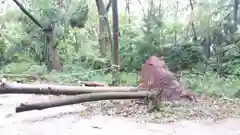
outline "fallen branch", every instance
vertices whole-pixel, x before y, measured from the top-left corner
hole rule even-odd
[[[74,104],[86,102],[93,101],[105,100],[120,99],[143,99],[143,98],[151,96],[151,93],[146,91],[143,91],[139,92],[112,92],[96,93],[84,94],[71,97],[67,97],[63,99],[59,99],[51,101],[45,102],[36,103],[30,104],[20,104],[20,106],[16,107],[16,113],[33,110],[42,110],[48,108],[61,106]]]
[[[42,79],[41,78],[41,76],[37,73],[33,73],[31,74],[2,74],[1,76],[4,78],[19,78],[17,79],[22,78],[30,80],[34,80],[34,81]]]
[[[107,84],[99,82],[91,81],[79,81],[79,83],[85,85],[83,86],[94,87],[102,87],[107,86]]]
[[[59,85],[41,84],[25,84],[9,82],[2,82],[0,85],[0,94],[24,94],[43,94],[62,95],[74,95],[87,93],[106,92],[128,92],[139,91],[143,90],[143,89],[135,87],[87,87],[77,86],[63,85]]]
[[[35,75],[23,74],[19,74],[21,75],[17,74],[18,75],[13,74],[3,74],[5,75],[1,75],[5,78],[25,78],[32,79],[36,79]]]
[[[43,80],[48,80],[48,78],[40,75],[40,73],[34,73],[30,74],[2,74],[2,77],[7,78],[25,78],[31,80],[37,81],[38,79],[38,81]],[[107,86],[107,84],[105,83],[93,81],[80,81],[77,83],[83,84],[84,86],[95,87],[99,87],[97,86],[102,87]]]

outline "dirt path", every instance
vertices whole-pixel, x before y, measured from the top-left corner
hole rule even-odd
[[[142,123],[136,123],[133,119],[127,118],[105,116],[97,115],[90,118],[84,118],[79,115],[79,111],[85,109],[85,107],[80,105],[65,106],[61,107],[48,109],[40,111],[32,111],[15,114],[14,111],[15,107],[20,103],[35,99],[47,100],[46,98],[29,95],[0,95],[0,133],[4,135],[6,134],[11,135],[51,135],[55,134],[64,135],[69,134],[74,135],[78,135],[82,133],[89,134],[93,133],[100,134],[109,135],[114,133],[115,135],[122,134],[128,135],[132,134],[145,135],[159,135],[159,133],[163,135],[191,135],[189,134],[200,135],[224,135],[228,134],[235,135],[240,135],[240,119],[227,119],[216,122],[210,120],[188,121],[186,120],[173,123],[164,124]]]

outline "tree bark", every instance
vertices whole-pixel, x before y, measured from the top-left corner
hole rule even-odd
[[[112,83],[114,84],[118,84],[119,82],[119,51],[118,53],[119,49],[118,37],[119,31],[119,22],[118,18],[119,20],[118,13],[118,4],[117,0],[112,0],[112,10],[113,26],[113,38],[114,42],[113,53],[113,62],[115,66],[113,73],[114,79],[113,77],[113,81]]]
[[[59,85],[41,84],[25,84],[9,82],[2,82],[0,86],[0,94],[15,94],[13,93],[22,94],[40,94],[47,95],[45,94],[58,95],[74,95],[86,93],[90,93],[109,92],[128,92],[139,91],[143,91],[144,89],[133,87],[87,87],[77,86],[63,85]]]
[[[237,29],[238,19],[238,12],[239,0],[234,0],[233,13],[234,29],[234,33]]]
[[[103,0],[96,0],[97,10],[98,8],[99,24],[99,40],[100,52],[103,57],[107,56],[107,52],[111,51],[111,42],[112,42],[111,40],[109,22],[108,23],[107,13],[104,5]],[[108,5],[109,7],[106,8],[110,8],[110,6],[111,5]],[[109,3],[111,4],[111,0]]]
[[[193,41],[196,41],[197,40],[197,36],[196,32],[195,25],[193,18],[193,15],[194,9],[192,0],[189,0],[190,5],[191,9],[191,24],[193,35]]]
[[[126,11],[128,15],[128,23],[131,24],[131,16],[130,12],[131,14],[130,9],[130,0],[126,0],[125,12]]]
[[[177,26],[176,26],[178,22],[178,12],[179,8],[178,10],[179,6],[179,2],[177,0],[176,5],[176,7],[174,8],[176,8],[174,20],[175,24],[174,29],[174,44],[176,47],[177,43],[177,34],[178,36]]]
[[[54,23],[49,26],[49,29],[50,27],[51,31],[45,31],[45,36],[46,34],[48,44],[47,47],[47,53],[48,57],[47,66],[49,71],[52,71],[50,70],[54,69],[58,71],[62,71],[63,70],[62,67],[60,59],[60,57],[57,52],[57,48],[56,48],[58,44],[57,39],[56,31],[55,29],[55,25]]]
[[[108,13],[110,9],[112,2],[112,0],[109,0],[109,1],[106,7],[106,12]]]
[[[26,111],[35,110],[42,110],[48,108],[62,106],[74,104],[86,102],[104,100],[123,99],[143,99],[151,96],[151,93],[149,92],[145,92],[141,91],[143,92],[113,92],[99,93],[95,93],[79,95],[71,97],[67,97],[63,99],[59,99],[42,103],[43,102],[38,103],[28,104],[20,104],[20,106],[16,107],[16,111],[17,113]]]

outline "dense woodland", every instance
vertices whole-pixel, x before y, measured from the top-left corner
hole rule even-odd
[[[1,0],[0,27],[0,50],[1,60],[0,71],[2,76],[12,77],[11,79],[21,78],[24,76],[38,74],[43,78],[56,82],[63,83],[76,83],[80,80],[91,80],[111,83],[115,74],[113,69],[114,65],[119,65],[120,69],[119,77],[120,85],[129,85],[134,86],[138,85],[138,74],[144,62],[152,55],[163,56],[171,71],[178,75],[185,84],[194,91],[222,96],[239,96],[240,70],[240,38],[239,27],[240,21],[239,0],[216,0],[212,1],[200,0],[191,0],[187,1],[173,0],[125,0],[117,1],[119,6],[124,4],[125,11],[120,12],[114,15],[114,10],[119,12],[118,8],[114,8],[112,0],[43,0],[39,1],[29,0],[14,1]],[[116,33],[114,33],[113,20],[114,16],[118,21],[118,58],[114,49]],[[17,6],[16,2],[19,2],[36,21],[29,17]]]

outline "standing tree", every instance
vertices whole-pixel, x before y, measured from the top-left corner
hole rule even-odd
[[[197,40],[197,36],[195,28],[195,23],[193,19],[194,8],[193,4],[193,0],[189,0],[189,2],[191,9],[191,21],[190,19],[191,23],[190,22],[191,26],[193,35],[193,39],[192,37],[193,41],[196,41]]]
[[[119,60],[118,51],[118,38],[119,28],[118,13],[118,7],[117,0],[112,0],[112,7],[113,23],[113,41],[114,39],[113,43],[114,41],[113,54],[113,62],[115,66],[116,67],[114,72],[113,73],[114,80],[113,83],[118,83],[119,78],[118,77],[119,65],[118,60],[119,62],[118,58]]]
[[[107,15],[107,11],[109,10],[111,4],[111,0],[109,2],[106,8],[105,7],[103,1],[104,0],[96,0],[97,10],[98,8],[99,24],[99,40],[100,52],[103,57],[106,57],[107,53],[107,52],[111,52],[112,41],[111,36],[110,28],[108,19]]]
[[[42,29],[47,38],[47,41],[48,45],[46,51],[46,55],[47,59],[45,64],[47,65],[49,71],[52,71],[50,70],[55,69],[59,71],[62,69],[62,66],[60,62],[60,57],[57,51],[56,47],[58,43],[57,40],[55,28],[55,24],[53,23],[49,24],[45,27],[26,10],[21,3],[16,0],[13,0],[16,4],[26,16],[27,16],[38,26]]]

